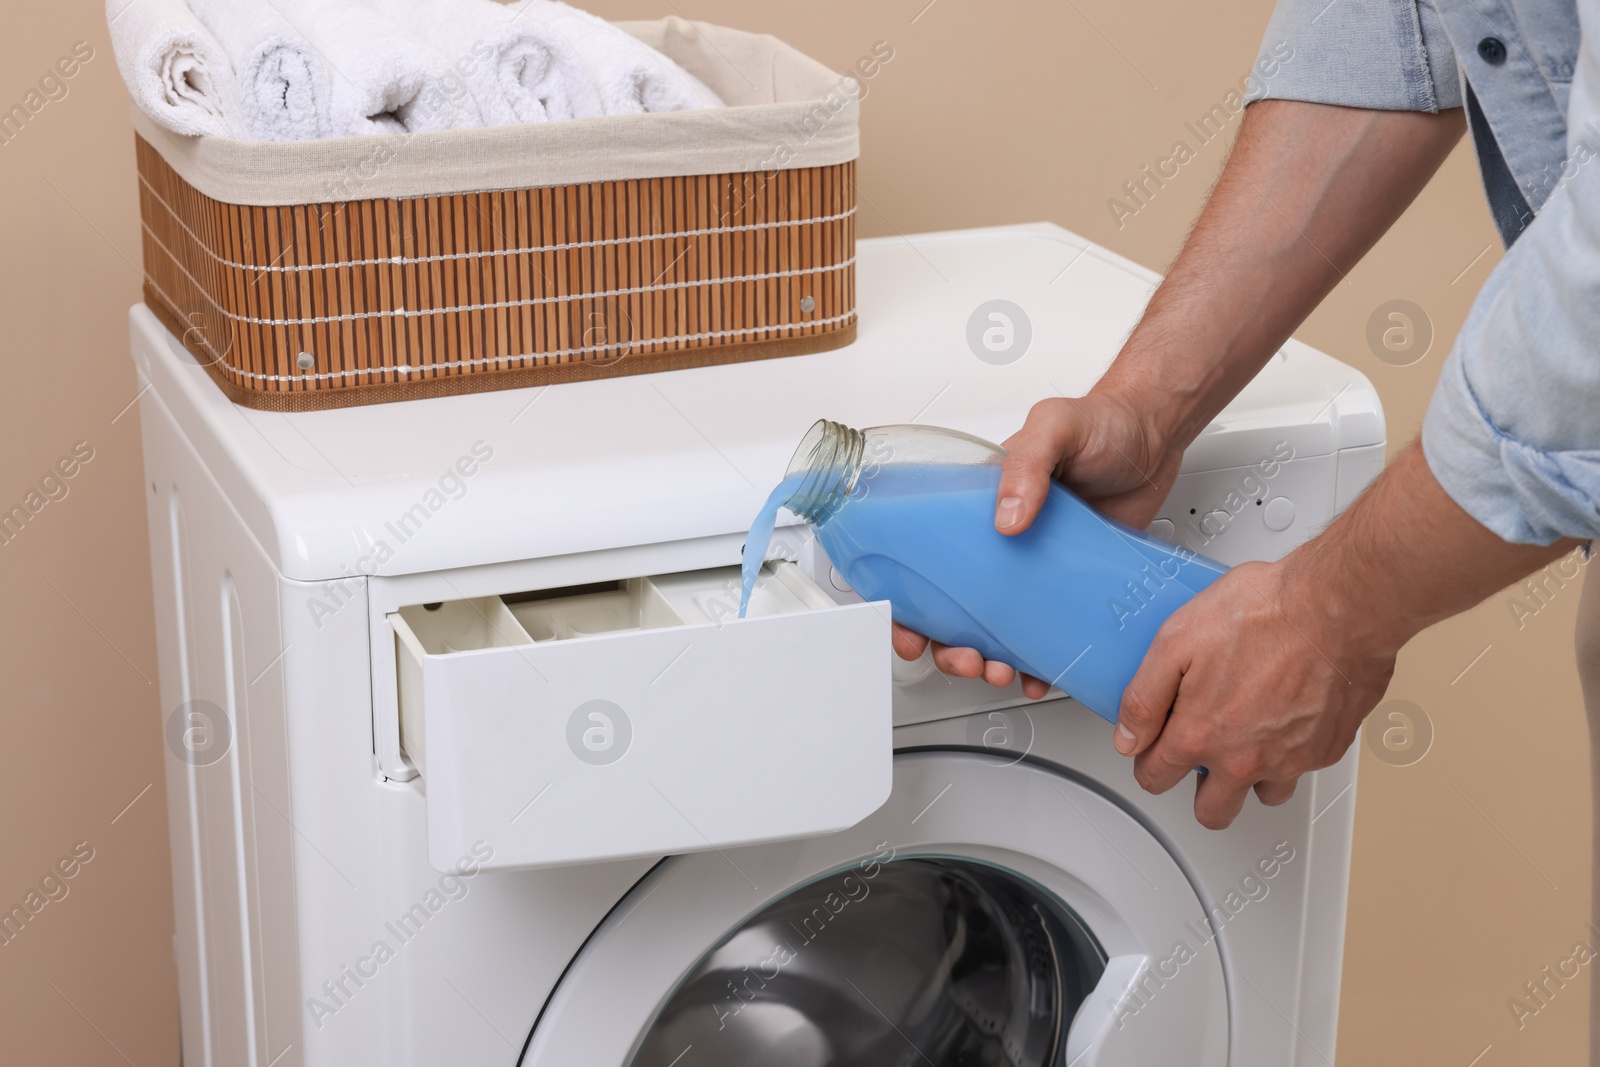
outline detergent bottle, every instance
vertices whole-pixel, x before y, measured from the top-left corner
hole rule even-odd
[[[808,521],[839,574],[867,601],[889,601],[894,620],[943,644],[968,647],[1056,685],[1106,719],[1116,721],[1121,697],[1164,620],[1225,572],[1225,566],[1101,515],[1064,487],[1052,481],[1044,507],[1028,530],[1014,537],[999,534],[992,523],[1005,450],[971,435],[933,427],[903,424],[859,430],[821,420],[806,433],[783,479],[754,523],[744,549],[744,601],[763,563],[780,507]]]

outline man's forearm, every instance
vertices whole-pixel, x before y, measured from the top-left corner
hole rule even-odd
[[[1397,649],[1422,629],[1468,608],[1534,570],[1576,548],[1581,542],[1569,540],[1546,546],[1507,543],[1472,518],[1447,495],[1429,469],[1420,442],[1415,442],[1390,466],[1368,492],[1320,536],[1299,549],[1284,561],[1290,586],[1307,594],[1332,624],[1362,638],[1375,649]]]
[[[1465,126],[1459,109],[1438,114],[1357,109],[1271,99],[1251,106],[1224,171],[1183,249],[1119,357],[1097,387],[1138,398],[1151,429],[1181,451],[1259,369],[1411,203],[1459,139]]]

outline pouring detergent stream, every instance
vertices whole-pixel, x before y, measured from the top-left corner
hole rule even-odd
[[[785,476],[752,525],[744,548],[740,616],[744,615],[782,507],[811,523],[832,564],[867,601],[889,600],[894,620],[943,644],[976,648],[983,654],[1052,683],[1114,723],[1124,691],[1165,619],[1225,572],[1225,566],[1103,516],[1055,482],[1034,525],[1018,536],[1003,536],[992,527],[1004,449],[967,434],[925,426],[890,426],[859,430],[821,420],[806,433]]]

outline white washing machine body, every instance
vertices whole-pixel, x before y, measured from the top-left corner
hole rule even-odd
[[[131,314],[140,377],[163,703],[185,1063],[266,1067],[728,1063],[767,1049],[766,1062],[954,1062],[958,1053],[1103,1067],[1168,1058],[1245,1067],[1333,1061],[1355,757],[1309,778],[1289,805],[1248,810],[1222,834],[1195,825],[1187,790],[1144,795],[1110,745],[1109,725],[1062,695],[1040,703],[892,660],[884,606],[860,604],[801,526],[779,530],[771,616],[733,623],[716,613],[750,519],[815,417],[861,426],[920,421],[1003,440],[1040,397],[1082,394],[1110,362],[1157,277],[1052,225],[863,241],[859,251],[860,338],[837,352],[713,368],[297,415],[238,409],[142,307]],[[1369,382],[1350,367],[1291,342],[1190,449],[1160,530],[1227,563],[1281,556],[1344,508],[1383,464],[1383,414]],[[597,724],[632,731],[617,760],[585,753]],[[618,603],[636,616],[590,637],[579,613]],[[1004,355],[968,341],[974,326],[1030,339]],[[583,685],[633,717],[592,719]],[[669,624],[640,616],[643,600],[671,607]]]

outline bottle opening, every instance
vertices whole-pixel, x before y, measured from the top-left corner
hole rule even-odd
[[[865,446],[865,437],[861,432],[828,420],[819,420],[805,434],[790,461],[784,480],[797,482],[795,490],[785,503],[786,507],[809,522],[820,522],[837,510],[854,487]]]

